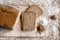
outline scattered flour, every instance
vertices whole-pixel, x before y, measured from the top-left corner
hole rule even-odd
[[[34,30],[30,32],[23,32],[20,30],[20,24],[19,21],[18,21],[17,25],[13,29],[15,30],[12,30],[12,31],[8,31],[7,30],[5,31],[1,29],[1,31],[0,32],[1,34],[0,34],[1,36],[20,36],[21,37],[21,36],[25,36],[26,37],[26,36],[29,36],[29,37],[42,37],[41,40],[44,38],[46,39],[47,38],[48,40],[55,40],[58,37],[59,34],[58,34],[60,32],[58,31],[58,26],[60,25],[58,24],[58,20],[57,21],[54,21],[50,19],[49,16],[57,14],[56,15],[59,14],[59,7],[53,4],[54,0],[0,0],[0,3],[1,5],[9,5],[10,6],[11,5],[11,6],[14,6],[18,8],[21,10],[21,12],[24,12],[26,8],[27,9],[28,5],[33,5],[33,4],[39,5],[39,7],[42,7],[43,11],[44,11],[43,15],[37,18],[36,20],[36,23],[41,23],[42,25],[44,25],[45,31],[40,34],[39,33],[36,33],[36,31]],[[55,0],[56,1],[56,0]],[[24,11],[23,11],[24,10]],[[17,26],[18,25],[18,26]]]

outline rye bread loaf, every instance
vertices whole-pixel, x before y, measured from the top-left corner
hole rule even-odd
[[[21,30],[26,31],[31,31],[35,29],[35,25],[36,15],[35,13],[31,11],[28,11],[21,14]]]
[[[12,7],[6,6],[0,6],[0,24],[2,27],[3,28],[12,29],[14,24],[15,24],[15,22],[19,12],[18,10]]]
[[[43,10],[38,6],[37,5],[33,5],[29,7],[26,11],[31,11],[35,12],[36,16],[37,17],[38,17],[43,14]]]

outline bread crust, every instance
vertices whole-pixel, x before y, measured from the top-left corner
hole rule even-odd
[[[12,13],[17,13],[20,12],[16,9],[12,7],[6,6],[0,6],[0,8],[3,12]]]

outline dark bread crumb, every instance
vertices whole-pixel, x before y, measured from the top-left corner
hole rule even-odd
[[[52,15],[50,18],[53,20],[56,20],[57,18],[57,16],[56,15]]]
[[[38,32],[40,33],[44,31],[44,26],[40,24],[38,24],[37,29]]]

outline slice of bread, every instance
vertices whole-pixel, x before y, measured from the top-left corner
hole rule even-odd
[[[24,31],[31,31],[35,29],[35,25],[36,15],[35,13],[31,11],[28,11],[21,14],[21,29]]]
[[[12,7],[4,6],[0,6],[0,24],[3,28],[12,29],[14,24],[15,24],[15,22],[19,12],[18,10]]]
[[[43,14],[43,10],[38,6],[37,5],[33,5],[29,7],[26,11],[31,11],[35,12],[36,16],[37,17],[38,17]]]

